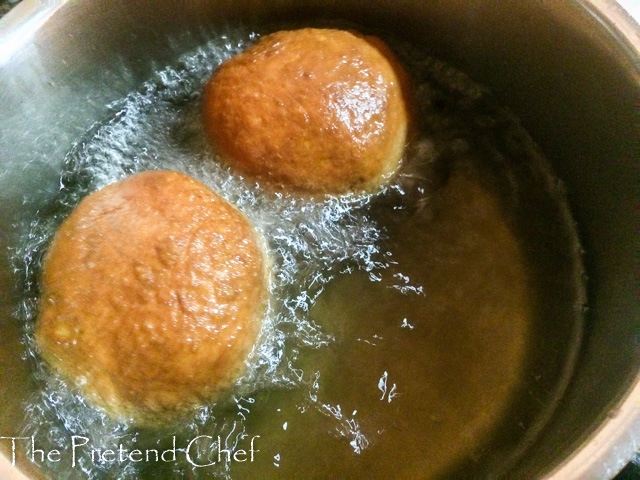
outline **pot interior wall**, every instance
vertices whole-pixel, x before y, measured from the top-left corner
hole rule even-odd
[[[3,129],[0,141],[0,249],[0,328],[0,394],[2,401],[0,425],[10,425],[31,387],[26,363],[20,359],[19,345],[20,328],[10,315],[18,299],[5,246],[13,244],[21,229],[15,225],[17,210],[37,210],[57,191],[57,170],[71,143],[94,122],[107,116],[106,104],[119,99],[148,79],[155,70],[175,61],[179,55],[196,47],[212,32],[235,20],[258,23],[335,17],[388,30],[421,46],[431,55],[443,59],[488,87],[520,118],[565,183],[586,253],[589,305],[586,329],[574,376],[565,395],[535,444],[529,446],[511,472],[515,478],[546,472],[563,460],[603,419],[630,386],[640,368],[637,289],[637,185],[640,147],[637,132],[638,70],[580,5],[567,2],[469,2],[457,0],[445,2],[361,2],[276,2],[153,2],[115,2],[67,2],[37,33],[12,60],[0,68],[0,98]],[[24,205],[25,192],[31,199]]]

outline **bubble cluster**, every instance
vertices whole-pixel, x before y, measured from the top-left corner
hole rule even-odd
[[[233,397],[217,405],[205,405],[179,428],[181,437],[187,438],[208,433],[226,439],[223,446],[232,450],[245,435],[243,422],[250,413],[254,392],[276,386],[293,388],[307,385],[295,365],[298,354],[306,348],[317,349],[333,341],[308,315],[309,309],[324,287],[335,275],[349,269],[372,271],[385,267],[377,244],[383,233],[369,214],[369,206],[374,195],[309,198],[278,193],[265,193],[258,184],[250,184],[216,160],[205,140],[200,119],[200,92],[205,81],[220,62],[236,54],[258,35],[242,30],[219,37],[179,60],[177,68],[166,68],[122,101],[111,105],[112,116],[108,121],[94,125],[68,152],[60,178],[59,193],[52,204],[31,223],[16,256],[27,294],[22,302],[20,314],[26,325],[25,341],[43,389],[27,406],[24,433],[52,446],[70,444],[69,437],[78,432],[91,432],[92,448],[103,450],[117,443],[155,445],[154,435],[117,422],[90,406],[63,381],[43,366],[34,347],[33,330],[37,315],[38,279],[44,254],[58,226],[86,195],[133,174],[146,170],[173,170],[187,174],[204,183],[245,213],[268,242],[267,249],[271,262],[270,301],[259,340],[247,361],[248,373],[241,379]],[[77,478],[134,478],[140,473],[133,463],[102,464],[78,458]],[[187,461],[175,467],[178,478],[188,469],[197,472]],[[63,464],[45,464],[45,468],[65,470]],[[223,465],[221,475],[230,467]],[[214,442],[210,448],[222,447]]]

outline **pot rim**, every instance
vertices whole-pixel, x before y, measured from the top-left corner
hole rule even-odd
[[[623,468],[637,452],[640,441],[640,370],[621,400],[607,415],[607,419],[593,432],[584,438],[580,446],[563,462],[554,470],[544,478],[548,480],[603,478],[602,475],[613,476]],[[39,27],[69,0],[59,0],[55,2],[44,2],[37,0],[22,0],[0,20],[0,66],[8,62],[31,37]],[[602,27],[615,41],[616,45],[621,48],[631,62],[640,85],[640,18],[635,19],[615,0],[576,0]],[[12,464],[12,460],[0,453],[0,478],[7,478],[13,480],[30,480]]]
[[[619,402],[607,414],[606,420],[593,432],[584,438],[580,446],[552,472],[545,477],[546,480],[589,479],[611,478],[623,469],[639,451],[640,439],[640,372],[639,370]],[[635,19],[615,0],[576,0],[580,5],[592,16],[615,41],[630,62],[635,74],[636,83],[640,84],[640,18]]]

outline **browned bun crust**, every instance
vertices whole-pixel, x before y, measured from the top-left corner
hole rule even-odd
[[[212,399],[235,382],[244,369],[244,362],[259,333],[265,300],[266,282],[262,249],[247,218],[204,185],[181,173],[149,171],[132,176],[86,197],[62,224],[45,259],[39,317],[36,326],[36,342],[45,360],[80,389],[94,403],[118,418],[132,418],[140,423],[156,421]]]
[[[406,98],[406,76],[388,47],[376,37],[365,37],[346,31],[327,29],[303,29],[273,33],[263,38],[247,50],[223,63],[204,88],[203,117],[207,138],[223,159],[243,174],[280,190],[287,189],[315,193],[344,193],[354,190],[371,190],[383,184],[397,169],[405,147],[409,117]]]

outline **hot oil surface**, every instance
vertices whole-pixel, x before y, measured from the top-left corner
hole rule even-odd
[[[42,389],[28,401],[22,435],[36,437],[40,449],[70,446],[72,434],[91,438],[73,469],[68,461],[40,464],[49,474],[66,478],[206,478],[215,474],[243,478],[286,477],[387,477],[410,478],[446,475],[458,469],[473,468],[478,473],[517,453],[513,445],[533,435],[565,385],[570,365],[568,350],[576,346],[582,293],[579,282],[580,262],[576,239],[560,185],[552,179],[530,139],[507,113],[495,106],[488,93],[451,68],[399,43],[393,45],[415,80],[417,96],[417,132],[399,176],[387,189],[374,195],[311,199],[265,193],[258,185],[250,185],[211,157],[200,123],[200,93],[205,80],[220,62],[245,48],[257,35],[236,29],[182,58],[177,68],[168,68],[113,108],[113,118],[94,127],[68,154],[57,201],[32,222],[17,255],[26,290],[21,316],[25,322],[25,337]],[[43,366],[33,348],[33,327],[37,314],[37,280],[44,250],[63,219],[84,195],[146,168],[177,170],[199,179],[240,208],[263,234],[272,260],[271,299],[260,339],[248,361],[248,372],[227,399],[175,424],[144,430],[113,421],[91,407]],[[171,449],[174,435],[178,449],[176,462],[95,462],[87,449]],[[250,461],[218,461],[218,450],[246,451],[253,437],[259,450]],[[189,440],[208,434],[191,451],[192,463],[184,456]]]

